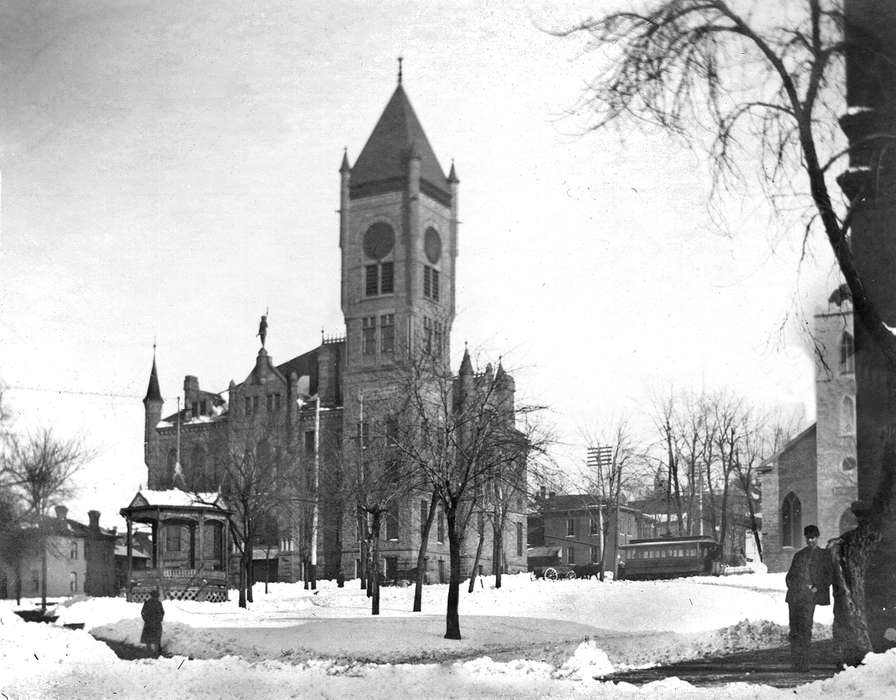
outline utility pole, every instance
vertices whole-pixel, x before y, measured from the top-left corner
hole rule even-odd
[[[315,416],[314,453],[314,470],[312,522],[310,564],[311,589],[316,591],[316,577],[319,519],[319,501],[320,457],[320,417],[321,409],[320,394],[313,397],[316,401]]]

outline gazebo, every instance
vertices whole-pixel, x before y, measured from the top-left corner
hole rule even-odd
[[[126,590],[127,600],[141,602],[145,601],[153,589],[159,589],[162,598],[222,602],[227,600],[227,581],[229,542],[228,525],[231,511],[226,509],[219,493],[190,493],[177,489],[163,490],[140,490],[128,506],[119,512],[127,521],[127,567]],[[133,523],[150,525],[152,533],[151,558],[145,570],[134,570]]]

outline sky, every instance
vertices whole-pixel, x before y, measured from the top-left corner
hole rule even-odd
[[[809,241],[809,259],[800,263],[802,228],[770,214],[751,175],[721,209],[709,202],[710,179],[704,156],[656,132],[589,132],[569,112],[597,65],[578,39],[561,39],[543,30],[568,24],[610,3],[384,2],[202,2],[115,0],[44,2],[9,0],[0,9],[0,379],[18,431],[49,425],[61,436],[80,436],[97,455],[79,477],[74,517],[96,507],[107,527],[144,482],[142,406],[155,344],[165,412],[173,411],[186,374],[197,375],[203,389],[220,392],[253,368],[259,315],[269,310],[268,350],[278,364],[344,331],[339,304],[338,171],[344,147],[353,163],[395,88],[398,55],[404,57],[404,87],[445,171],[454,159],[460,182],[460,225],[456,317],[451,340],[455,368],[467,342],[477,362],[501,360],[516,378],[518,400],[547,405],[558,436],[557,461],[570,470],[585,460],[582,433],[626,415],[646,425],[651,394],[666,387],[726,387],[758,404],[800,407],[813,416],[813,365],[793,319],[804,318],[837,285],[822,241]]]

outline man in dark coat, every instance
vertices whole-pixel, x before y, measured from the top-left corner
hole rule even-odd
[[[830,560],[827,551],[818,547],[819,529],[814,525],[809,525],[804,530],[807,546],[795,554],[786,577],[787,590],[786,601],[789,606],[789,615],[791,659],[795,670],[808,671],[813,618],[815,605],[830,605],[829,590],[831,581]]]
[[[156,655],[160,654],[162,630],[162,620],[164,616],[164,610],[162,604],[159,599],[159,594],[158,590],[151,590],[150,597],[144,604],[141,613],[144,623],[143,631],[141,637],[141,643],[146,644],[150,652]]]

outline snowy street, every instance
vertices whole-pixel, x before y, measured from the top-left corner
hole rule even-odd
[[[234,601],[223,604],[165,601],[164,658],[122,661],[99,638],[140,646],[140,605],[113,598],[61,601],[55,626],[21,622],[9,601],[0,610],[0,689],[8,698],[129,697],[332,697],[350,695],[393,697],[397,694],[425,697],[566,697],[577,696],[716,697],[719,689],[700,689],[674,678],[641,686],[600,681],[594,678],[615,671],[732,652],[771,647],[786,643],[786,607],[783,601],[783,575],[751,575],[712,579],[682,579],[664,582],[531,581],[527,576],[506,576],[499,591],[488,578],[471,594],[461,593],[461,642],[445,640],[443,610],[447,586],[426,586],[423,614],[411,615],[412,588],[382,588],[382,614],[377,619],[366,614],[369,602],[355,580],[341,588],[324,581],[317,592],[304,590],[300,584],[272,584],[267,595],[259,584],[250,610],[240,610]],[[797,696],[889,697],[896,679],[896,653],[869,657],[867,665],[797,689]],[[725,687],[731,697],[780,697],[785,691],[740,683]],[[830,608],[817,610],[815,639],[830,637]],[[84,631],[60,627],[84,622]]]

